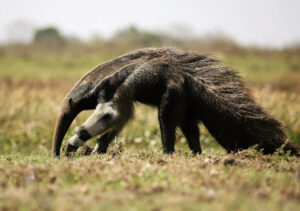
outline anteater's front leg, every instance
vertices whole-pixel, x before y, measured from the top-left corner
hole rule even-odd
[[[68,144],[66,152],[66,155],[69,156],[71,152],[76,152],[79,147],[83,146],[85,142],[89,139],[102,133],[103,133],[109,129],[109,125],[107,123],[111,118],[112,120],[112,114],[111,114],[107,112],[105,114],[105,108],[102,107],[98,105],[96,109],[80,128],[79,131],[68,140]]]
[[[91,138],[91,136],[86,129],[82,126],[76,134],[69,139],[67,147],[65,154],[66,156],[70,156],[70,154],[76,152],[78,148],[84,144],[87,140]]]
[[[162,98],[161,104],[160,104],[158,113],[161,132],[161,135],[163,147],[164,154],[165,153],[169,154],[174,152],[175,138],[176,140],[175,132],[176,128],[179,124],[181,121],[184,114],[184,94],[176,89],[168,89],[164,96]]]
[[[93,151],[93,153],[96,153],[101,154],[106,153],[109,145],[113,139],[117,136],[118,132],[119,131],[114,131],[110,132],[105,134],[106,135],[100,136],[97,138],[97,142],[95,147]]]

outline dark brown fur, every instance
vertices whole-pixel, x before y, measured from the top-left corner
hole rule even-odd
[[[146,49],[137,51],[118,58],[100,66],[83,77],[71,91],[66,98],[62,106],[62,112],[59,117],[54,138],[53,151],[54,155],[59,155],[60,144],[69,124],[81,110],[94,108],[99,103],[113,101],[123,110],[127,110],[128,114],[123,116],[126,120],[130,118],[133,106],[133,102],[138,101],[150,105],[158,107],[159,118],[164,152],[169,153],[174,152],[175,136],[175,128],[180,127],[186,137],[191,150],[196,153],[201,153],[201,147],[199,141],[199,130],[197,124],[202,122],[216,140],[229,152],[235,152],[256,145],[265,153],[272,153],[281,147],[286,151],[290,150],[292,154],[299,155],[299,147],[287,142],[287,138],[279,121],[265,112],[261,107],[256,104],[239,76],[229,68],[218,65],[216,60],[201,54],[166,48],[161,49]],[[106,151],[112,137],[101,141]],[[62,116],[72,116],[64,120]]]

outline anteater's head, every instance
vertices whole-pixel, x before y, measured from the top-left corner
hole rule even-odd
[[[120,131],[132,114],[132,103],[124,98],[117,97],[112,99],[109,101],[97,102],[96,97],[91,96],[86,98],[81,99],[81,103],[74,103],[73,98],[66,98],[63,102],[61,106],[61,110],[58,117],[54,134],[52,152],[54,157],[60,156],[60,150],[63,139],[67,131],[75,117],[83,110],[92,109],[96,108],[92,114],[80,128],[77,134],[73,136],[69,139],[69,144],[79,147],[88,139],[95,136],[104,134],[111,131]]]
[[[77,134],[76,134],[70,138],[68,142],[70,145],[78,147],[83,145],[86,140],[92,137],[99,135],[104,135],[104,134],[114,130],[119,130],[119,129],[122,125],[123,120],[123,116],[118,109],[119,107],[115,105],[113,101],[109,101],[111,102],[107,102],[98,104],[94,112],[93,113],[80,128]]]

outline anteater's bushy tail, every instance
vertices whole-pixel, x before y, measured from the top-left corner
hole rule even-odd
[[[231,69],[213,64],[191,70],[187,75],[190,81],[190,87],[193,91],[194,100],[198,100],[197,104],[200,105],[199,114],[203,123],[209,131],[216,139],[228,152],[246,149],[257,144],[258,149],[263,151],[264,154],[272,153],[281,148],[285,151],[290,151],[291,154],[299,156],[299,146],[287,142],[287,138],[280,122],[265,112],[261,107],[256,104],[248,90],[245,86],[241,78]]]

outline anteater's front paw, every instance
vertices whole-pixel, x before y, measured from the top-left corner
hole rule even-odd
[[[79,147],[68,144],[65,152],[65,156],[69,156],[68,157],[75,153]]]
[[[88,156],[92,154],[93,149],[87,146],[85,146],[81,152],[80,154],[84,156]]]

